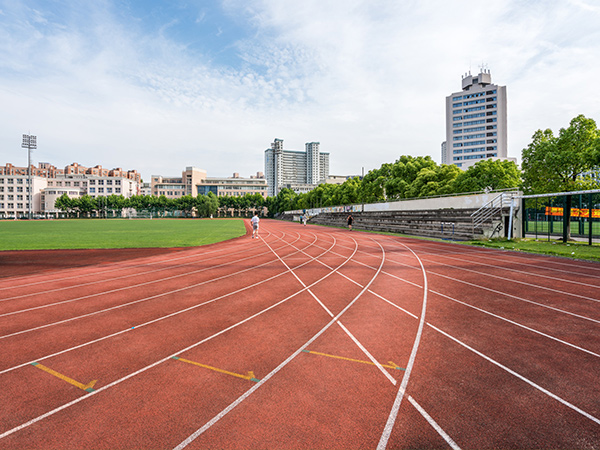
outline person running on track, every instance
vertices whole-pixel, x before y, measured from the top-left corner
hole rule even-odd
[[[347,218],[347,223],[350,231],[351,229],[352,231],[353,218],[351,214],[349,214]]]
[[[251,220],[253,231],[252,236],[253,240],[255,237],[258,238],[259,222],[260,218],[259,220],[258,213],[256,212],[255,211],[254,215]]]

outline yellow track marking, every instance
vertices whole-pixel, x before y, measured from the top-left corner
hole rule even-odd
[[[33,366],[50,374],[56,377],[85,391],[89,392],[93,392],[93,387],[97,382],[99,380],[94,380],[89,383],[85,385],[74,380],[68,377],[45,366],[36,362],[37,363],[32,363]]]
[[[244,375],[224,370],[200,363],[177,357],[173,357],[173,359],[184,362],[204,368],[229,375],[247,380],[256,382],[260,381],[255,376],[254,371],[249,371],[247,375]]]
[[[312,351],[306,350],[302,350],[307,353],[338,359],[354,362],[372,365],[376,365],[373,362],[369,361],[360,360],[344,357],[323,353]],[[392,361],[388,361],[388,364],[381,364],[382,367],[388,368],[396,370],[406,370],[400,367]]]

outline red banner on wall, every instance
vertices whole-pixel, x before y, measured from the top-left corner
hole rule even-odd
[[[571,217],[589,218],[589,209],[571,208]],[[563,208],[559,207],[546,207],[545,215],[550,216],[563,216]],[[600,209],[592,209],[592,218],[600,218]]]

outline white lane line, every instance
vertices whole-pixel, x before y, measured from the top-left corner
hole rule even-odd
[[[229,254],[225,254],[222,256],[214,256],[210,258],[199,258],[190,262],[180,264],[137,273],[103,279],[85,283],[75,284],[59,288],[43,290],[41,291],[0,299],[0,302],[4,302],[10,300],[18,299],[40,295],[48,295],[46,294],[72,289],[77,289],[85,286],[89,286],[134,277],[143,276],[154,273],[192,265],[196,264],[200,261],[205,262],[230,256]],[[230,254],[232,255],[245,252],[244,250]],[[102,272],[96,272],[94,275],[104,273]],[[20,288],[24,286],[15,286],[15,288]],[[75,278],[81,279],[83,277],[80,276]]]
[[[337,323],[342,329],[359,348],[390,382],[395,386],[398,382],[382,366],[364,346],[339,320]],[[334,317],[334,315],[309,288],[308,292],[327,313],[332,317]],[[306,287],[305,284],[284,261],[280,259],[281,261],[301,284],[302,286]],[[333,272],[337,272],[345,278],[362,287],[359,283],[340,273],[339,273],[337,269]],[[350,258],[354,256],[358,248],[358,243],[352,238],[355,243],[355,248],[353,253]],[[330,270],[334,270],[328,265],[318,260],[316,261]],[[383,256],[382,256],[385,260],[385,252],[380,245]],[[272,252],[275,254],[279,259],[279,257],[275,251]],[[306,254],[305,252],[301,251],[301,252]]]
[[[529,303],[544,308],[592,322],[600,323],[600,321],[592,318],[571,312],[520,297],[483,286],[452,277],[430,270],[427,274],[438,276],[444,278],[479,289],[483,290],[524,302]],[[385,271],[382,272],[382,273],[418,287],[421,287],[416,284]],[[389,259],[388,261],[411,269],[415,269],[414,267],[393,259]]]
[[[543,393],[564,405],[594,422],[600,426],[600,419],[595,417],[555,394],[551,392],[511,369],[496,361],[490,357],[478,351],[456,338],[452,336],[431,324],[427,322],[427,325],[436,331],[452,340],[467,349],[484,359],[533,387]]]
[[[179,289],[174,291],[168,291],[163,293],[129,302],[112,307],[86,314],[54,322],[40,326],[1,336],[0,339],[2,339],[38,330],[87,317],[113,310],[119,309],[131,305],[143,302],[176,292],[179,292]],[[238,274],[253,269],[251,268],[236,272],[232,274],[202,282],[182,289],[183,290],[192,288],[228,277],[238,275]],[[251,256],[249,257],[240,259],[216,266],[212,266],[202,270],[209,270],[214,268],[232,265],[244,260],[255,258],[255,256]],[[253,267],[259,267],[273,263],[275,260]],[[292,244],[298,240],[296,239]],[[309,245],[309,247],[315,243]]]
[[[305,289],[302,289],[282,300],[216,333],[200,341],[185,348],[179,350],[160,360],[108,384],[84,396],[60,406],[29,421],[0,434],[0,439],[8,436],[44,419],[102,392],[148,370],[155,367],[164,362],[171,360],[172,358],[190,350],[231,330],[263,314],[295,297],[309,288],[320,282],[331,275],[331,272],[322,278],[316,281]],[[315,257],[316,258],[322,256],[322,254]],[[355,300],[361,295],[360,293]],[[332,320],[328,326],[333,322]]]
[[[430,274],[434,275],[467,285],[511,298],[528,303],[548,309],[558,312],[576,317],[581,319],[590,321],[600,323],[600,320],[598,320],[585,316],[554,307],[530,300],[510,294],[499,291],[462,280],[444,275],[436,272],[430,271]]]
[[[36,327],[24,330],[1,336],[0,339],[3,339],[30,332],[69,322],[92,316],[110,311],[112,311],[165,296],[170,294],[198,287],[202,285],[222,280],[226,278],[236,276],[241,273],[249,271],[255,268],[265,266],[274,263],[274,260],[263,264],[235,272],[221,277],[208,280],[180,289],[165,292],[152,296],[117,305],[112,307],[86,314],[50,323]],[[237,264],[242,261],[255,258],[255,256],[251,256],[249,257],[240,259],[216,266],[204,269],[202,270],[209,270],[214,268]]]
[[[544,290],[563,295],[570,296],[583,299],[588,300],[595,302],[600,302],[600,299],[577,294],[571,292],[558,290],[543,286],[535,284],[525,282],[492,274],[462,267],[444,263],[441,263],[448,267],[455,268],[455,269],[477,274],[486,277],[498,279],[504,281],[511,283],[523,285],[537,289]],[[435,261],[424,259],[424,261],[429,262],[436,264],[440,264],[440,261]],[[588,285],[589,286],[598,289],[598,286],[594,286]],[[531,273],[526,273],[529,275]]]
[[[161,256],[143,256],[134,259],[142,259],[146,260],[150,259],[150,261],[142,264],[128,265],[128,262],[120,264],[116,263],[111,264],[114,268],[102,271],[93,272],[94,275],[109,273],[123,270],[162,264],[189,258],[201,258],[206,255],[219,252],[223,250],[215,250],[203,253],[204,252],[191,249],[182,251],[187,254],[175,258],[160,260],[151,260]],[[11,277],[4,279],[0,279],[0,283],[13,283],[13,285],[5,287],[0,287],[0,291],[31,286],[42,284],[46,285],[47,283],[81,278],[81,274],[60,278],[56,278],[52,277],[52,273],[45,272],[33,275],[27,275],[20,277]],[[27,278],[41,278],[39,277],[47,278],[51,277],[51,279],[22,284],[14,287],[14,282]],[[72,268],[62,270],[65,271],[81,271],[87,269],[92,270],[95,265]]]
[[[2,314],[0,314],[0,318],[51,307],[70,303],[78,301],[123,291],[149,285],[163,282],[169,280],[185,277],[214,269],[214,268],[226,266],[236,263],[238,261],[224,263],[216,266],[207,267],[193,271],[154,280],[146,282],[114,289],[71,299],[61,301],[24,309]],[[273,263],[275,261],[269,261],[267,264]],[[177,292],[180,290],[170,291],[171,292]],[[190,286],[191,288],[198,285]],[[251,268],[245,270],[251,270]]]
[[[409,250],[415,257],[418,261],[423,275],[423,296],[422,309],[417,332],[408,363],[393,405],[378,444],[377,449],[382,450],[386,448],[394,426],[406,389],[414,364],[420,343],[425,322],[425,317],[427,305],[427,295],[428,289],[427,278],[427,274],[421,260],[412,249],[401,242],[397,242]]]
[[[450,446],[454,450],[461,450],[459,446],[451,438],[437,423],[414,399],[412,396],[408,395],[408,400],[427,421],[435,430]]]
[[[96,343],[131,331],[166,319],[217,301],[230,296],[244,291],[250,289],[284,275],[288,272],[282,272],[262,281],[253,284],[229,293],[209,300],[205,302],[175,312],[152,320],[141,324],[136,325],[132,328],[128,328],[124,330],[107,335],[64,350],[40,357],[22,364],[11,367],[0,371],[0,375],[29,365],[34,362],[44,360]],[[167,294],[171,294],[177,291],[172,291]],[[327,250],[322,253],[323,254],[327,253]],[[189,289],[190,287],[181,289]],[[312,262],[308,261],[305,264]],[[318,255],[316,258],[322,255]]]
[[[444,245],[449,245],[456,246],[458,250],[466,250],[464,251],[454,251],[450,252],[440,245],[438,246],[433,245],[433,250],[448,253],[460,255],[474,255],[489,259],[497,259],[500,251],[505,260],[516,264],[531,265],[532,262],[537,262],[544,265],[545,269],[558,271],[596,278],[600,278],[600,276],[587,273],[577,272],[571,271],[575,267],[599,273],[600,269],[595,262],[589,262],[588,265],[581,264],[580,260],[573,260],[570,262],[564,262],[557,258],[550,256],[543,257],[539,254],[523,252],[505,251],[491,248],[487,249],[476,249],[467,245],[452,243],[445,243]],[[567,266],[568,270],[552,268],[547,265],[552,264],[559,266]],[[421,247],[432,248],[431,242],[427,242],[422,241],[424,245]],[[515,259],[525,261],[527,262],[516,262]]]
[[[552,275],[545,275],[533,272],[505,267],[492,264],[488,263],[485,263],[485,267],[493,268],[509,272],[516,272],[521,274],[525,274],[529,276],[542,278],[560,282],[574,284],[578,286],[584,286],[594,288],[600,288],[599,284],[591,284],[582,282],[581,280],[575,281],[557,277]],[[464,258],[458,258],[450,256],[429,253],[425,251],[420,251],[421,254],[431,255],[458,261],[464,261]],[[439,264],[439,261],[436,261],[424,259],[425,261],[437,263]],[[449,265],[452,267],[459,267],[455,266]]]
[[[336,316],[324,327],[303,345],[272,371],[264,377],[257,383],[204,425],[174,448],[174,450],[180,450],[184,448],[209,429],[243,401],[275,375],[321,335],[332,325],[337,322],[340,317],[360,298],[378,276],[385,260],[386,259],[382,258],[380,268],[369,282],[353,300]],[[334,274],[331,271],[327,276]],[[315,282],[308,287],[314,286]]]
[[[501,316],[495,314],[481,308],[479,308],[446,295],[435,291],[431,291],[432,294],[435,294],[455,302],[466,306],[484,313],[493,317],[507,322],[511,324],[524,329],[540,335],[547,338],[580,351],[584,352],[596,357],[600,358],[600,354],[591,351],[576,345],[553,336],[534,329],[524,325]]]

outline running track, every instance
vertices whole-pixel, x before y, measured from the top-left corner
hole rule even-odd
[[[0,449],[297,449],[456,448],[473,449],[522,448],[585,449],[600,448],[600,268],[599,264],[282,222],[262,220],[260,240],[244,237],[215,245],[92,263],[81,267],[51,267],[33,274],[0,277]]]

